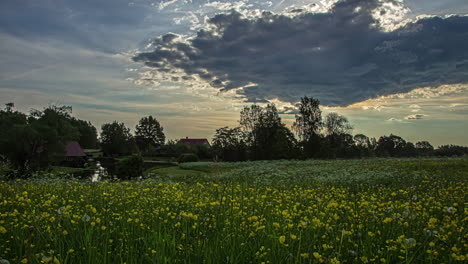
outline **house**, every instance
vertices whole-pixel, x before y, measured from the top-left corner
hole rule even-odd
[[[86,154],[83,150],[80,145],[77,141],[68,141],[65,145],[65,152],[62,160],[60,163],[61,166],[71,167],[75,167],[79,168],[84,166],[86,162],[87,158]]]
[[[189,147],[193,147],[197,145],[205,145],[209,147],[210,145],[207,139],[205,138],[200,139],[190,138],[186,137],[179,140],[178,142],[181,143],[188,145]]]
[[[77,141],[69,141],[66,143],[65,150],[65,156],[66,160],[71,160],[79,158],[84,158],[87,156]]]

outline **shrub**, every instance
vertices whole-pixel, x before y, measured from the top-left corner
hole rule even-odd
[[[138,154],[134,154],[132,155],[127,157],[117,162],[116,167],[116,176],[121,179],[128,179],[135,178],[143,175],[143,164],[144,162],[142,156]]]
[[[4,162],[0,161],[0,179],[5,179],[14,172],[10,165],[6,162]]]
[[[179,163],[190,162],[197,162],[199,160],[197,155],[192,153],[184,153],[179,156],[178,161]]]

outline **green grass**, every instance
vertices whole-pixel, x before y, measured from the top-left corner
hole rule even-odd
[[[173,157],[157,156],[144,156],[143,159],[146,160],[159,161],[172,162],[176,162],[177,160],[178,159]]]

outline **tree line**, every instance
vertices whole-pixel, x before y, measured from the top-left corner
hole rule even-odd
[[[441,146],[436,149],[427,141],[421,141],[414,144],[396,135],[383,136],[378,139],[368,137],[362,134],[351,135],[353,128],[346,117],[336,113],[329,113],[323,119],[319,100],[303,96],[298,106],[298,112],[295,116],[295,121],[290,129],[282,121],[274,104],[269,104],[264,107],[255,104],[242,108],[238,126],[232,128],[224,127],[217,129],[213,138],[211,147],[205,145],[189,146],[173,140],[166,141],[163,127],[154,116],[141,117],[133,135],[128,127],[123,123],[116,121],[102,125],[99,139],[95,127],[88,121],[78,119],[72,116],[71,106],[50,105],[41,110],[34,109],[27,114],[14,110],[14,103],[8,103],[0,112],[0,161],[8,164],[20,173],[37,170],[48,166],[65,152],[64,145],[69,141],[77,141],[85,149],[100,149],[108,156],[124,156],[137,153],[147,156],[179,157],[183,154],[191,153],[201,159],[214,159],[226,161],[264,160],[287,159],[306,159],[310,158],[323,159],[377,157],[452,156],[468,155],[468,147],[449,145]]]
[[[370,138],[363,134],[351,135],[353,127],[345,116],[332,112],[323,117],[319,100],[307,96],[302,98],[298,106],[298,110],[291,130],[283,123],[274,104],[269,104],[265,107],[254,105],[244,107],[240,113],[239,125],[233,128],[225,127],[217,129],[212,141],[213,153],[225,161],[264,160],[287,159],[307,159],[311,158],[320,159],[351,158],[378,157],[405,157],[428,156],[460,156],[468,154],[468,147],[445,145],[436,149],[427,141],[420,141],[414,144],[396,135],[382,136],[378,139]]]

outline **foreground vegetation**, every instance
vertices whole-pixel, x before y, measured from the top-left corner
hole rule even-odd
[[[147,180],[122,182],[110,180],[98,183],[70,180],[22,180],[0,183],[0,258],[13,263],[284,263],[461,263],[468,258],[468,210],[466,206],[468,189],[468,161],[464,159],[373,159],[348,161],[294,161],[223,163],[188,163],[180,166],[155,169],[145,172]]]

